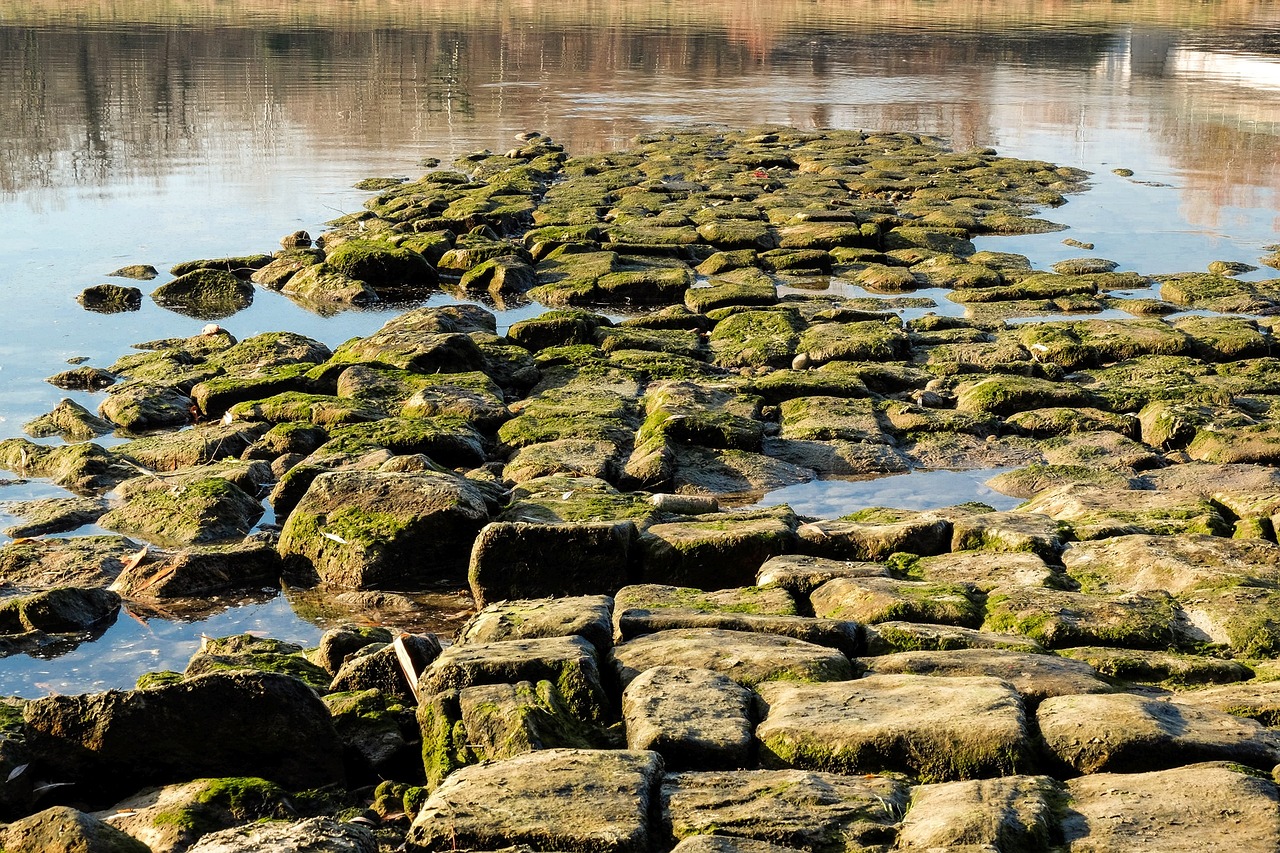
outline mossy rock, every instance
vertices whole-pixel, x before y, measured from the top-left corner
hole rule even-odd
[[[49,478],[54,484],[78,493],[92,493],[106,491],[124,480],[137,475],[137,470],[123,464],[111,453],[92,443],[58,446],[38,445],[24,438],[0,439],[0,467],[20,475]]]
[[[901,360],[908,357],[910,348],[909,340],[899,322],[864,321],[848,323],[820,323],[809,326],[800,336],[797,349],[807,355],[815,365],[835,360],[856,361],[886,361]]]
[[[599,391],[564,389],[555,389],[529,399],[518,411],[515,417],[503,424],[497,432],[498,440],[506,447],[519,448],[539,443],[569,438],[609,441],[618,445],[630,442],[639,424],[638,410],[634,400],[606,390]]]
[[[1050,648],[1092,645],[1161,650],[1176,642],[1175,623],[1178,617],[1178,603],[1165,592],[1142,592],[1113,596],[1103,596],[1047,589],[1024,588],[994,591],[988,595],[986,617],[980,628],[985,631],[1025,635]]]
[[[865,578],[836,578],[816,589],[809,596],[815,615],[824,618],[840,619],[872,624],[890,621],[921,622],[975,628],[982,624],[983,614],[974,589],[960,584],[943,584],[869,577]]]
[[[1041,438],[1074,433],[1087,433],[1101,431],[1112,431],[1130,438],[1137,438],[1141,427],[1139,419],[1129,415],[1117,414],[1090,407],[1053,407],[1014,412],[1004,419],[1004,423],[1023,434]]]
[[[305,266],[297,271],[282,284],[281,291],[303,302],[304,306],[313,305],[321,307],[316,310],[323,310],[323,306],[334,305],[364,305],[378,302],[379,298],[375,290],[365,282],[351,277],[325,263],[318,263]]]
[[[605,481],[589,477],[547,476],[522,482],[512,490],[510,504],[497,519],[501,521],[551,523],[566,523],[628,519],[644,526],[658,514],[647,494],[623,493]]]
[[[958,389],[957,408],[962,412],[995,414],[1005,416],[1029,409],[1060,407],[1088,407],[1096,400],[1088,391],[1070,382],[1057,382],[1025,376],[1007,375],[996,375],[963,385]]]
[[[893,444],[893,440],[882,430],[873,402],[867,399],[815,396],[806,396],[783,401],[780,406],[781,437],[785,439],[824,441],[840,440],[878,444]]]
[[[119,465],[121,459],[154,471],[172,471],[185,467],[211,463],[229,457],[239,457],[266,429],[264,424],[227,423],[198,424],[190,429],[172,433],[163,433],[136,439],[112,447],[109,456]]]
[[[1162,299],[1185,308],[1199,308],[1221,313],[1250,314],[1273,314],[1280,304],[1280,287],[1276,280],[1257,282],[1240,281],[1230,277],[1208,273],[1181,273],[1156,277],[1160,284],[1160,295]]]
[[[257,500],[229,481],[219,477],[209,477],[174,486],[159,480],[155,487],[135,492],[120,505],[114,507],[99,519],[100,526],[163,545],[206,544],[230,541],[246,536],[262,514],[263,508]]]
[[[716,363],[724,367],[787,367],[796,354],[803,323],[795,309],[773,310],[744,310],[730,315],[718,321],[710,333],[710,344]]]
[[[1229,536],[1232,528],[1218,507],[1211,502],[1195,494],[1141,490],[1113,492],[1091,485],[1068,485],[1042,493],[1021,506],[1018,511],[1038,513],[1068,523],[1076,539],[1089,540],[1128,534],[1205,534]]]
[[[484,440],[474,427],[456,416],[441,416],[429,418],[407,417],[391,417],[373,421],[336,426],[329,431],[330,439],[316,451],[318,455],[357,454],[381,448],[398,455],[423,454],[443,465],[451,467],[473,467],[486,460]]]
[[[39,438],[57,435],[70,442],[91,440],[96,437],[112,431],[113,426],[74,401],[64,398],[50,412],[24,424],[23,431],[28,435]]]
[[[1248,680],[1254,675],[1249,668],[1239,662],[1218,658],[1168,652],[1086,646],[1066,649],[1057,652],[1062,656],[1086,662],[1104,675],[1123,681],[1178,687],[1184,687],[1209,684],[1223,684]]]
[[[360,471],[340,471],[317,475],[284,525],[278,549],[287,562],[318,575],[324,581],[348,588],[419,588],[443,577],[459,577],[465,569],[473,538],[488,517],[484,499],[465,479],[431,472],[391,473]],[[425,547],[436,557],[426,566],[418,558]]]
[[[227,271],[207,268],[199,268],[181,275],[153,291],[151,295],[157,304],[179,313],[205,320],[216,320],[232,315],[249,306],[252,302],[254,289],[251,283]]]

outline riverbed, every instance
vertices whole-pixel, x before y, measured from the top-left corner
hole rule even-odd
[[[663,3],[599,3],[564,12],[500,3],[466,11],[449,4],[313,3],[303,15],[249,4],[116,4],[111,18],[95,3],[12,3],[0,20],[0,145],[0,282],[8,305],[0,318],[0,438],[21,435],[23,425],[68,395],[43,381],[75,359],[105,367],[140,340],[195,334],[204,323],[144,301],[140,311],[106,315],[83,311],[73,297],[121,265],[146,262],[162,269],[191,258],[271,251],[279,237],[357,209],[369,195],[352,186],[369,175],[408,176],[476,149],[506,150],[518,132],[540,129],[577,154],[611,150],[646,129],[693,123],[904,130],[941,136],[959,150],[991,146],[1008,156],[1043,159],[1093,172],[1090,188],[1050,214],[1067,233],[977,239],[977,247],[1022,253],[1038,267],[1086,253],[1062,240],[1093,244],[1091,253],[1145,274],[1203,269],[1213,259],[1255,263],[1277,239],[1275,142],[1280,128],[1280,17],[1264,3],[1080,3],[1061,8],[1029,3],[962,4],[710,3],[683,12]],[[129,686],[140,672],[184,661],[204,633],[256,630],[311,643],[321,629],[280,597],[237,603],[206,622],[129,614],[74,654],[2,661],[3,692],[24,695]],[[371,332],[406,305],[319,315],[260,288],[250,308],[220,322],[238,337],[287,328],[333,345]],[[798,511],[830,517],[869,504],[910,501],[917,491],[959,502],[989,497],[983,479],[968,473],[922,489],[811,484]],[[0,501],[25,498],[42,483],[0,487]],[[499,330],[540,310],[530,306],[499,314]],[[94,394],[69,395],[93,409]],[[1243,279],[1273,277],[1265,268]]]

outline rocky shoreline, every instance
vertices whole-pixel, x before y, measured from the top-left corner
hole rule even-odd
[[[68,399],[26,428],[35,439],[0,440],[0,468],[63,486],[71,496],[5,507],[23,520],[0,551],[0,645],[8,655],[87,639],[129,608],[182,608],[217,595],[289,584],[341,600],[354,618],[310,648],[262,636],[208,638],[183,672],[148,672],[133,690],[5,702],[0,719],[0,849],[141,851],[470,850],[729,852],[1267,850],[1280,848],[1280,664],[1280,426],[1280,361],[1271,352],[1280,281],[1238,281],[1249,265],[1221,260],[1204,272],[1149,278],[1088,256],[1037,271],[1022,255],[975,249],[973,236],[1057,231],[1037,213],[1085,187],[1084,172],[977,151],[958,153],[917,135],[782,130],[651,133],[623,152],[576,158],[536,133],[502,156],[482,151],[415,180],[370,179],[367,210],[337,219],[325,235],[289,234],[278,253],[181,263],[151,297],[178,312],[217,322],[269,288],[323,313],[445,291],[470,301],[408,310],[371,335],[333,347],[288,331],[237,340],[214,322],[195,337],[145,342],[107,368],[80,366],[49,379],[61,388],[105,392],[96,414]],[[1006,469],[991,485],[1026,502],[1007,512],[971,502],[927,510],[869,506],[833,520],[749,505],[762,493],[822,478],[872,477],[929,468]],[[373,613],[413,605],[407,592],[468,589],[478,611],[452,637],[395,630]],[[81,294],[87,310],[131,310],[141,290],[105,284]],[[481,301],[500,309],[533,301],[549,309],[503,331]],[[106,448],[93,440],[116,429],[132,437]],[[115,535],[54,536],[92,524]]]

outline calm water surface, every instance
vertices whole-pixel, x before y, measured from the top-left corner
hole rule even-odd
[[[668,2],[605,0],[575,4],[361,0],[293,2],[114,0],[7,0],[0,9],[0,438],[19,435],[24,422],[52,408],[63,394],[42,380],[78,357],[106,366],[137,341],[194,333],[203,324],[146,303],[137,313],[98,316],[79,309],[73,297],[124,263],[150,263],[161,269],[190,258],[272,250],[280,236],[302,227],[318,234],[327,219],[359,207],[365,196],[350,186],[368,175],[416,175],[424,158],[450,159],[478,148],[507,149],[518,131],[541,129],[580,154],[612,149],[645,129],[692,123],[912,130],[945,137],[958,149],[990,145],[1005,154],[1081,167],[1095,173],[1091,189],[1048,215],[1073,229],[1065,234],[983,239],[983,247],[1025,253],[1039,266],[1082,253],[1059,242],[1065,236],[1096,244],[1095,254],[1145,273],[1203,269],[1212,259],[1255,261],[1277,237],[1280,115],[1280,8],[1268,2],[998,2],[809,0]],[[140,671],[182,664],[199,635],[254,629],[311,643],[323,621],[279,598],[225,610],[207,623],[123,614],[104,636],[54,660],[11,658],[0,662],[0,693],[34,694],[129,685]],[[765,499],[827,516],[946,489],[948,502],[990,498],[979,476],[914,475],[896,483],[819,485]],[[222,322],[237,336],[290,328],[333,344],[379,327],[395,309],[318,317],[276,294],[260,292],[251,308]],[[46,493],[41,483],[0,488],[0,501]]]

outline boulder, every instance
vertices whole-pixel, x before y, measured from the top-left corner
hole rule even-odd
[[[190,271],[155,289],[150,295],[157,304],[181,314],[205,320],[216,320],[232,315],[252,304],[254,289],[253,284],[225,270],[203,268]]]
[[[203,835],[250,821],[283,818],[289,814],[285,791],[273,783],[255,777],[233,777],[218,779],[202,779],[146,790],[117,803],[97,816],[110,821],[110,825],[143,843],[154,853],[178,853],[187,849]]]
[[[589,850],[599,853],[648,853],[653,836],[649,815],[650,805],[662,774],[662,761],[656,753],[624,750],[538,750],[503,761],[463,768],[450,776],[421,807],[405,842],[409,851],[493,850],[524,843],[537,850]]]
[[[135,381],[113,387],[98,407],[98,414],[108,422],[130,433],[139,433],[159,429],[184,426],[191,423],[193,402],[190,397],[182,391],[168,386],[141,381]]]
[[[937,676],[987,676],[1002,679],[1013,685],[1028,706],[1033,708],[1046,698],[1063,695],[1108,693],[1114,690],[1091,665],[1083,661],[1067,659],[1048,654],[989,648],[959,648],[945,651],[907,651],[863,658],[858,662],[870,674],[907,674]]]
[[[33,539],[10,542],[0,547],[0,581],[17,586],[48,588],[62,586],[96,587],[109,584],[122,570],[127,561],[140,550],[138,544],[122,536],[78,536],[63,538]]]
[[[75,779],[77,796],[90,801],[111,802],[142,787],[205,777],[259,774],[294,790],[342,780],[341,750],[327,709],[311,689],[290,676],[258,673],[210,674],[153,689],[68,696],[51,696],[29,702],[24,709],[28,738],[45,778]]]
[[[949,551],[952,534],[951,522],[935,517],[877,518],[872,515],[876,510],[868,510],[843,519],[807,522],[799,527],[799,550],[804,554],[831,559],[854,561],[874,561],[883,560],[893,553],[904,552],[922,555],[934,555]]]
[[[312,656],[316,663],[332,675],[336,674],[346,660],[360,649],[373,645],[381,646],[392,643],[392,633],[386,628],[348,624],[326,631],[321,637],[318,647]]]
[[[0,829],[0,849],[36,853],[57,853],[62,850],[77,853],[151,853],[147,845],[96,817],[65,806],[55,806],[11,823]]]
[[[70,442],[91,440],[114,430],[113,425],[72,400],[64,398],[48,413],[25,424],[23,430],[30,436],[39,438],[57,435]]]
[[[795,600],[782,588],[749,587],[706,593],[694,589],[647,584],[623,587],[616,595],[614,613],[615,636],[620,640],[628,640],[640,635],[669,629],[698,628],[744,631],[785,636],[838,649],[848,655],[857,654],[861,649],[860,627],[856,622],[798,616]]]
[[[458,631],[456,642],[460,645],[515,640],[570,636],[580,636],[591,644],[601,656],[607,654],[613,643],[612,616],[613,600],[606,595],[500,601],[486,606]]]
[[[373,832],[365,826],[343,822],[327,817],[314,817],[298,821],[259,823],[209,833],[188,849],[188,853],[286,853],[309,853],[321,851],[325,853],[377,853],[379,846]]]
[[[349,470],[317,475],[284,525],[278,548],[285,562],[313,572],[325,583],[353,589],[420,587],[443,577],[452,578],[460,576],[475,535],[487,518],[486,503],[476,488],[463,478],[431,472],[401,473]],[[424,564],[421,555],[430,553],[433,559]]]
[[[707,670],[670,666],[658,666],[641,673],[625,689],[622,696],[622,712],[628,748],[654,751],[662,755],[665,765],[672,770],[736,769],[749,766],[753,741],[754,712],[752,692],[723,675]]]
[[[412,708],[403,706],[401,697],[386,694],[375,688],[365,690],[329,692],[322,697],[332,716],[335,729],[344,747],[344,757],[349,780],[354,782],[382,778],[416,778],[420,760],[416,750],[417,733]]]
[[[1030,747],[1025,715],[1019,696],[1008,682],[985,676],[938,678],[909,675],[875,675],[852,681],[811,685],[777,682],[757,687],[767,711],[756,732],[762,765],[848,773],[905,772],[926,781],[945,781],[1014,774],[1026,762]]]
[[[415,673],[420,674],[441,654],[441,642],[432,634],[406,634],[399,635],[394,643],[378,648],[367,646],[355,652],[345,660],[335,675],[328,689],[336,691],[356,691],[376,688],[389,697],[394,697],[412,703],[415,698],[416,681],[412,684],[401,660],[406,657]]]
[[[468,578],[478,606],[505,599],[523,599],[557,595],[577,596],[610,595],[626,583],[637,530],[632,520],[559,523],[504,521],[490,523],[480,530],[471,547]]]
[[[219,476],[174,483],[158,478],[145,487],[133,490],[99,519],[100,526],[165,546],[209,544],[241,539],[248,534],[263,512],[261,503],[238,486]]]
[[[714,629],[681,629],[643,635],[615,647],[613,651],[613,664],[619,680],[624,687],[641,673],[656,666],[670,665],[714,670],[747,687],[775,679],[806,682],[840,681],[854,677],[848,657],[837,650],[783,636]]]
[[[894,841],[897,825],[908,804],[908,788],[898,776],[865,774],[854,776],[796,770],[733,770],[669,773],[662,782],[660,806],[666,843],[711,833],[821,853],[857,853],[870,849],[887,849]],[[745,847],[752,853],[758,848]]]
[[[1071,850],[1086,853],[1270,853],[1280,847],[1280,797],[1273,781],[1226,763],[1207,763],[1156,772],[1119,774],[1103,773],[1076,778],[1067,784],[1069,803],[1061,820],[1062,834]]]
[[[424,699],[439,692],[482,684],[551,681],[575,715],[584,720],[601,720],[609,703],[601,678],[594,648],[584,639],[574,636],[455,645],[445,649],[419,678],[416,694]]]
[[[976,628],[982,623],[983,613],[975,591],[963,584],[945,584],[872,577],[857,578],[836,578],[815,589],[810,595],[813,612],[819,617],[849,620],[871,624],[888,621],[905,621],[944,624]]]
[[[1224,760],[1268,770],[1280,762],[1280,736],[1253,720],[1216,711],[1132,694],[1060,696],[1044,700],[1036,713],[1043,741],[1058,761],[1079,773],[1120,772],[1128,773],[1164,769],[1201,761]]]
[[[861,577],[887,577],[890,571],[884,563],[839,560],[806,555],[788,554],[769,559],[760,567],[755,580],[756,585],[762,587],[776,586],[786,590],[796,596],[807,598],[812,591],[828,581],[838,577],[856,578]]]
[[[135,600],[180,598],[208,596],[236,589],[250,589],[276,585],[282,568],[279,555],[273,547],[261,542],[244,542],[231,545],[194,546],[175,552],[147,550],[139,559],[130,561],[109,587],[124,598]]]
[[[1068,574],[1090,591],[1116,593],[1161,590],[1177,595],[1202,587],[1209,589],[1235,585],[1268,586],[1280,584],[1280,547],[1260,539],[1237,540],[1208,535],[1159,536],[1139,534],[1115,537],[1077,544],[1063,554],[1063,562]]]
[[[983,630],[1027,636],[1048,648],[1095,645],[1158,649],[1166,648],[1175,638],[1180,623],[1177,604],[1167,593],[1153,591],[1111,596],[1106,596],[1030,587],[1017,589],[1003,587],[989,593]]]
[[[7,502],[0,506],[5,513],[25,519],[24,522],[4,528],[4,535],[14,538],[34,537],[54,533],[68,532],[97,520],[106,510],[106,502],[95,498],[69,497]]]
[[[769,559],[795,549],[796,518],[789,508],[779,510],[727,512],[699,516],[694,520],[655,524],[647,528],[640,538],[642,574],[647,582],[713,590],[752,585],[761,565]]]
[[[428,697],[418,706],[417,719],[421,737],[421,759],[428,787],[435,788],[451,773],[461,767],[483,762],[502,760],[536,750],[563,748],[595,748],[604,740],[595,726],[575,715],[553,683],[544,680],[534,684],[528,681],[502,684],[486,684],[444,691]]]
[[[949,782],[913,787],[910,806],[903,820],[897,849],[907,851],[999,850],[1003,853],[1039,853],[1052,848],[1056,839],[1056,805],[1064,795],[1055,780],[1043,776],[1014,776],[1005,778]]]
[[[113,617],[120,607],[120,598],[116,593],[100,588],[55,587],[49,590],[23,596],[6,598],[0,606],[0,633],[17,633],[25,631],[41,631],[49,633],[72,633],[84,631]]]

